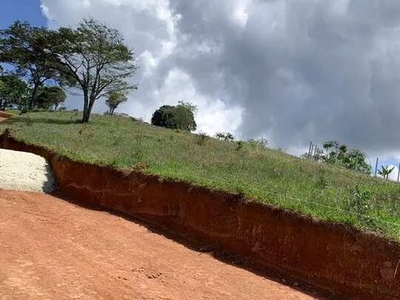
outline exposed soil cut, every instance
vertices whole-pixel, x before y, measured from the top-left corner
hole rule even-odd
[[[196,187],[184,182],[168,182],[157,176],[146,175],[139,172],[120,172],[107,167],[82,164],[57,155],[40,147],[28,145],[15,140],[9,134],[0,138],[0,146],[15,150],[29,151],[40,155],[48,159],[52,166],[61,191],[81,204],[98,206],[108,209],[123,212],[163,227],[169,231],[182,235],[223,250],[233,252],[263,267],[278,270],[286,277],[311,284],[332,292],[346,299],[400,299],[400,246],[398,242],[390,241],[380,237],[363,233],[345,225],[317,222],[294,213],[272,208],[257,202],[241,198],[237,195]]]
[[[0,190],[0,299],[7,299],[225,299],[314,299],[314,297],[242,269],[215,259],[209,254],[193,250],[162,235],[153,232],[146,227],[130,220],[101,211],[89,210],[48,195]]]

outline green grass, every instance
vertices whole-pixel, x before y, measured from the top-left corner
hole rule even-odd
[[[236,143],[224,142],[209,138],[201,145],[199,136],[156,127],[131,119],[113,117],[93,116],[90,124],[84,125],[77,122],[81,117],[80,113],[70,112],[40,112],[27,114],[9,120],[0,124],[0,133],[10,127],[14,137],[25,142],[42,146],[78,161],[109,166],[119,169],[129,169],[139,166],[144,167],[144,172],[161,175],[166,178],[188,181],[201,186],[238,193],[265,203],[310,216],[316,219],[350,224],[362,230],[371,231],[396,239],[400,238],[400,210],[400,184],[390,182],[346,170],[340,166],[324,165],[294,157],[277,150],[265,149],[246,143],[239,151]],[[362,195],[362,191],[371,191],[371,197],[367,199]]]

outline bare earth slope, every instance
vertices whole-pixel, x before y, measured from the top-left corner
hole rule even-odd
[[[313,299],[312,297],[288,287],[256,275],[250,272],[219,261],[208,254],[197,252],[163,236],[149,231],[146,227],[105,212],[89,210],[48,195],[25,192],[0,191],[0,299],[7,299]]]

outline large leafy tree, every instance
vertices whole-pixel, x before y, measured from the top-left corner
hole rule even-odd
[[[26,78],[32,88],[30,98],[28,102],[29,109],[32,109],[39,89],[46,81],[60,79],[59,72],[54,69],[48,67],[48,57],[45,51],[48,44],[47,35],[48,30],[46,28],[32,27],[29,23],[17,21],[9,27],[0,31],[0,62],[12,65],[15,69],[15,73],[21,77]]]
[[[64,103],[66,99],[66,95],[64,91],[61,87],[57,86],[44,86],[46,87],[41,87],[38,93],[36,101],[38,109],[39,108],[45,109],[49,109],[52,105],[56,111],[58,107],[61,103]]]
[[[195,121],[194,114],[196,107],[187,103],[181,102],[176,106],[164,105],[154,112],[153,117],[152,115],[151,123],[156,126],[168,128],[173,129],[178,129],[188,131],[192,131],[196,130],[197,125]]]
[[[117,109],[120,104],[126,102],[128,99],[125,94],[119,92],[115,92],[111,94],[110,94],[108,98],[106,100],[106,104],[109,108],[108,114],[110,115],[114,115],[115,110]]]
[[[27,94],[29,93],[29,89],[26,83],[17,76],[13,75],[4,75],[0,77],[0,110],[4,110],[10,106],[24,106],[24,102]]]
[[[73,78],[75,82],[75,86],[82,90],[83,94],[83,117],[82,122],[89,122],[90,117],[93,106],[96,100],[114,93],[123,93],[137,86],[130,85],[127,81],[137,68],[135,63],[134,54],[124,43],[123,38],[118,31],[92,19],[82,21],[76,30],[69,28],[62,28],[49,34],[50,45],[47,52],[51,60],[50,66],[54,69],[62,73],[69,78]]]

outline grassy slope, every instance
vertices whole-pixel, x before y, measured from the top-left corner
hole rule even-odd
[[[17,117],[0,124],[0,132],[10,127],[15,138],[32,144],[41,145],[79,161],[110,166],[121,169],[127,169],[139,164],[148,166],[145,171],[169,178],[188,181],[196,184],[243,194],[269,204],[300,212],[318,219],[352,224],[359,228],[380,232],[390,237],[400,238],[400,228],[392,223],[400,223],[400,185],[352,172],[339,167],[322,165],[290,156],[280,151],[261,149],[248,144],[238,151],[236,143],[222,142],[211,138],[203,145],[198,145],[198,136],[155,127],[129,119],[111,117],[93,116],[91,123],[87,126],[76,122],[80,118],[80,114],[72,112],[61,113],[32,113]],[[363,190],[372,191],[371,208],[366,214],[383,221],[372,221],[367,218],[357,216],[354,212],[359,212],[363,209],[349,211],[348,202],[357,200],[352,192],[357,184]]]

